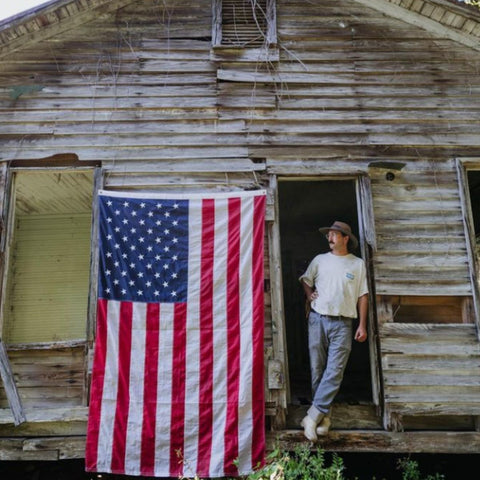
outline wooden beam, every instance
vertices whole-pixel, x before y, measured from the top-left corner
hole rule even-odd
[[[425,432],[398,432],[351,430],[333,430],[316,444],[312,445],[312,449],[320,448],[326,451],[345,452],[405,453],[466,454],[477,454],[480,450],[480,432],[435,432],[431,431]],[[267,433],[267,448],[270,450],[277,446],[287,451],[292,451],[298,444],[307,442],[301,430],[285,430]]]
[[[26,417],[22,405],[10,366],[10,364],[6,350],[3,342],[0,338],[0,372],[9,405],[13,414],[15,425],[18,425],[26,421]]]
[[[49,438],[4,438],[0,439],[0,460],[19,461],[41,461],[54,461],[68,459],[84,458],[85,452],[85,444],[86,438],[83,436],[68,436]]]

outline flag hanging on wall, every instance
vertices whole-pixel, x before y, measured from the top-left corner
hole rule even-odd
[[[183,196],[125,193],[101,191],[99,195],[99,264],[97,321],[85,458],[85,471],[161,477],[217,477],[246,475],[265,460],[263,359],[264,300],[263,295],[263,260],[265,191],[255,191]]]

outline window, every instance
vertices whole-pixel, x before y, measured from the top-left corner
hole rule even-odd
[[[91,212],[93,185],[93,170],[35,169],[31,170],[18,170],[13,173],[8,222],[7,261],[3,284],[3,339],[9,345],[85,340],[90,272]]]
[[[212,44],[216,54],[220,54],[222,49],[229,49],[228,58],[232,59],[232,49],[241,50],[233,60],[264,60],[274,61],[278,60],[278,53],[277,46],[275,0],[212,0]]]

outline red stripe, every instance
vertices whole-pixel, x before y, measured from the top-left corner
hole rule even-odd
[[[127,425],[129,409],[129,391],[130,369],[132,338],[132,317],[133,313],[132,302],[121,302],[120,307],[120,311],[118,341],[118,376],[117,399],[113,435],[112,458],[111,464],[112,472],[120,474],[125,472],[125,461],[126,443]]]
[[[224,470],[226,475],[238,475],[237,467],[232,462],[238,458],[238,409],[240,365],[240,287],[239,276],[240,254],[240,236],[241,202],[240,198],[233,198],[228,200],[228,242],[227,265],[227,383],[227,410],[224,440],[225,444]]]
[[[185,405],[186,365],[186,303],[177,303],[174,308],[174,319],[172,371],[171,416],[170,445],[170,476],[179,476],[183,474],[182,460],[189,460],[183,458],[184,452]]]
[[[98,444],[100,423],[105,371],[107,340],[107,311],[108,301],[104,299],[98,299],[97,306],[97,319],[95,349],[91,383],[90,402],[89,410],[87,434],[85,458],[85,468],[87,472],[96,471],[97,467],[98,451]]]
[[[160,304],[152,303],[147,304],[146,321],[146,335],[145,356],[144,379],[144,400],[141,451],[141,475],[146,476],[154,476],[155,452],[156,413],[157,401],[157,395],[159,351],[159,324]]]
[[[212,440],[213,416],[213,357],[214,353],[213,344],[213,281],[214,259],[215,200],[204,200],[202,206],[202,248],[201,252],[200,309],[200,363],[199,386],[199,418],[197,474],[208,475],[210,467]]]
[[[252,270],[253,301],[252,336],[252,415],[253,421],[252,444],[252,468],[264,464],[265,454],[264,398],[264,290],[263,286],[264,278],[263,252],[264,236],[264,226],[265,196],[257,196],[254,200]]]

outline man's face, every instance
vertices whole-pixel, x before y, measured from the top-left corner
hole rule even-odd
[[[344,235],[340,232],[335,230],[331,230],[325,235],[329,243],[330,248],[332,251],[336,251],[343,250],[346,246],[348,242],[349,237]]]

